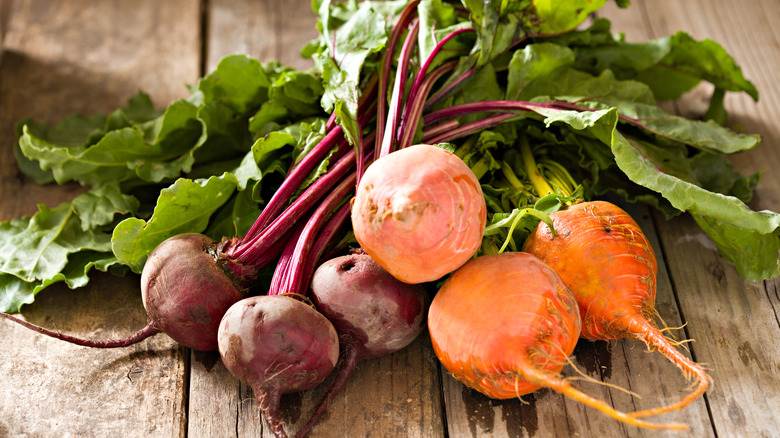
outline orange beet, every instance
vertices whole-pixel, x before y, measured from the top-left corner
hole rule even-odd
[[[368,167],[359,184],[351,211],[354,234],[363,249],[381,266],[397,279],[407,283],[419,283],[436,280],[458,268],[473,256],[480,246],[487,217],[485,202],[479,182],[469,167],[457,156],[439,147],[427,145],[415,145],[391,153],[378,159]]]
[[[651,245],[635,221],[623,210],[611,203],[599,201],[576,204],[550,215],[556,235],[555,237],[547,225],[540,223],[524,244],[524,250],[537,256],[555,269],[572,291],[578,303],[582,320],[582,337],[593,340],[610,340],[624,338],[636,339],[663,354],[687,375],[697,378],[697,387],[680,402],[654,409],[632,413],[636,416],[653,415],[683,408],[706,392],[710,379],[703,368],[678,351],[651,321],[658,316],[655,307],[657,262]]]
[[[641,427],[678,429],[686,426],[677,424],[664,425],[648,423],[616,410],[602,401],[593,398],[574,388],[560,373],[575,347],[580,334],[580,317],[577,303],[571,292],[554,270],[534,256],[526,253],[513,252],[479,257],[471,260],[456,271],[443,285],[434,298],[429,309],[428,326],[435,354],[447,370],[460,382],[492,398],[504,399],[517,397],[547,387],[594,408],[618,420]]]

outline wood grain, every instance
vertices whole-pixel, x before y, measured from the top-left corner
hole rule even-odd
[[[689,433],[651,432],[623,425],[551,391],[542,390],[518,400],[494,401],[464,387],[440,368],[426,335],[394,355],[361,363],[352,379],[311,433],[311,437],[543,437],[778,436],[780,418],[780,278],[754,284],[743,280],[688,217],[666,220],[641,206],[629,209],[649,237],[659,259],[657,307],[665,323],[682,339],[691,339],[690,356],[709,367],[715,383],[705,396],[683,411],[649,419],[689,423]],[[318,35],[310,0],[194,0],[89,2],[85,0],[0,0],[0,34],[4,33],[0,77],[0,221],[34,213],[38,202],[56,206],[84,190],[74,185],[38,187],[17,171],[13,158],[14,122],[26,116],[52,123],[73,112],[106,113],[123,104],[141,88],[161,107],[188,94],[187,88],[226,55],[238,52],[304,69],[312,64],[299,56],[302,45]],[[0,362],[0,437],[231,437],[270,436],[260,418],[254,393],[225,370],[216,353],[189,352],[162,334],[128,349],[102,351],[67,345],[0,321],[6,359]],[[745,94],[728,94],[726,102],[731,127],[763,136],[763,146],[731,159],[742,172],[765,171],[750,207],[780,211],[780,94],[777,72],[780,67],[780,3],[775,0],[713,1],[634,0],[628,9],[618,9],[612,1],[599,12],[630,40],[641,41],[685,30],[697,39],[710,38],[725,46],[762,94],[758,103]],[[676,401],[688,388],[681,374],[664,357],[628,340],[612,343],[580,341],[564,374],[577,379],[576,367],[593,381],[577,380],[576,386],[626,412]],[[88,287],[73,292],[59,284],[43,292],[21,316],[35,323],[92,339],[121,337],[146,324],[135,275],[123,279],[98,273]],[[290,432],[298,431],[326,388],[322,385],[312,390],[282,397],[282,416]],[[710,87],[703,85],[665,107],[691,118],[704,114]],[[642,396],[638,399],[604,383],[628,389]]]
[[[306,69],[313,65],[311,61],[301,57],[300,52],[304,44],[318,36],[316,25],[317,19],[311,8],[311,2],[306,0],[236,0],[212,0],[207,3],[208,7],[207,13],[206,70],[211,71],[222,57],[231,54],[245,54],[263,61],[274,59],[293,68]]]
[[[708,237],[687,217],[666,221],[656,214],[656,221],[675,294],[685,321],[687,335],[697,341],[691,347],[697,361],[707,364],[715,383],[706,396],[717,436],[771,436],[780,430],[776,416],[767,413],[780,409],[778,343],[765,341],[780,338],[780,327],[771,301],[778,288],[778,278],[755,284],[742,279],[731,264],[720,258]],[[645,39],[663,36],[677,29],[684,29],[697,39],[710,38],[722,44],[742,68],[746,77],[755,83],[762,96],[757,103],[744,93],[727,95],[726,106],[730,114],[729,124],[738,129],[761,134],[764,142],[758,149],[735,157],[732,161],[743,172],[777,169],[780,162],[780,135],[775,124],[766,122],[779,116],[777,69],[780,65],[777,32],[767,23],[780,15],[780,3],[768,1],[753,1],[737,4],[726,2],[716,8],[705,2],[635,2],[644,10],[663,9],[665,14],[648,14],[643,26],[624,26],[621,19],[614,20],[616,30],[625,31],[628,38]],[[780,204],[780,174],[769,170],[764,175],[750,204],[753,209],[778,211]],[[678,101],[679,112],[688,116],[700,116],[706,110],[708,87],[700,87]],[[626,11],[614,11],[616,17],[625,15]]]
[[[25,117],[52,123],[75,111],[84,114],[105,113],[120,106],[140,89],[146,90],[160,107],[187,93],[185,86],[198,78],[198,42],[197,33],[198,3],[193,1],[123,1],[113,2],[16,0],[11,4],[0,71],[0,221],[34,213],[38,202],[53,206],[71,199],[84,189],[73,185],[37,187],[17,171],[13,156],[14,122]],[[79,347],[43,337],[5,321],[0,326],[7,359],[0,362],[0,436],[78,437],[183,437],[185,431],[188,354],[163,334],[127,349],[97,350]],[[122,338],[147,324],[140,296],[137,276],[122,278],[96,273],[90,286],[73,292],[58,284],[42,292],[33,307],[23,309],[22,316],[29,321],[74,335],[93,339]]]

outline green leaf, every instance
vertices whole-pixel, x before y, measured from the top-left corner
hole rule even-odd
[[[198,233],[205,230],[213,213],[228,200],[237,187],[237,181],[234,175],[227,173],[220,176],[196,181],[180,178],[171,186],[161,191],[153,215],[148,221],[138,218],[128,218],[119,223],[114,230],[111,240],[111,249],[118,259],[132,268],[136,272],[140,272],[149,253],[163,241],[174,235],[191,232]]]
[[[34,299],[36,287],[36,283],[25,281],[11,274],[0,273],[0,311],[8,313],[14,313],[19,311],[22,305],[32,303]]]
[[[526,31],[532,14],[531,0],[524,0],[513,2],[509,2],[498,0],[463,0],[464,5],[469,9],[472,24],[478,36],[477,43],[474,48],[477,52],[474,60],[476,67],[481,67],[505,53],[518,41],[527,35]]]
[[[252,143],[251,136],[247,126],[249,116],[237,114],[230,107],[218,102],[212,102],[200,106],[198,112],[198,118],[205,128],[207,136],[193,154],[196,163],[208,163],[241,157],[248,151]]]
[[[758,92],[754,85],[743,76],[741,69],[721,45],[709,39],[697,41],[688,34],[681,31],[671,36],[671,52],[660,61],[660,67],[671,69],[684,75],[699,77],[711,83],[718,88],[729,91],[744,91],[754,99],[758,101]]]
[[[36,281],[25,281],[11,274],[0,273],[0,311],[8,313],[18,312],[23,304],[31,304],[38,293],[50,285],[63,281],[70,289],[74,289],[85,286],[89,280],[88,275],[92,268],[105,272],[111,267],[118,264],[118,260],[109,252],[82,251],[71,255],[67,264],[62,271],[47,279]]]
[[[441,0],[422,0],[418,6],[418,13],[420,25],[418,41],[419,62],[421,66],[443,38],[458,29],[470,27],[470,22],[459,22],[454,6],[446,3]],[[473,40],[466,44],[460,38],[454,38],[447,43],[446,49],[441,51],[430,65],[428,71],[430,71],[446,59],[462,55],[469,52],[473,45]]]
[[[538,28],[539,33],[551,35],[566,32],[576,28],[592,13],[601,8],[606,2],[606,0],[533,0],[533,4],[539,21]]]
[[[327,47],[328,54],[335,62],[339,70],[345,72],[347,81],[356,84],[360,83],[360,73],[364,66],[366,59],[371,55],[379,52],[384,48],[395,18],[408,2],[401,0],[379,2],[343,3],[333,3],[326,1],[321,4],[319,9],[320,19],[318,26],[324,36],[322,40]]]
[[[285,68],[279,65],[274,65],[274,76],[269,91],[269,98],[251,119],[249,128],[252,133],[264,135],[264,131],[269,124],[282,124],[293,123],[304,118],[322,114],[322,108],[320,102],[324,91],[321,78],[309,73],[300,72],[289,68]]]
[[[537,44],[531,44],[522,49],[515,52],[510,62],[508,80],[506,91],[506,100],[526,100],[531,98],[535,95],[542,94],[552,95],[559,94],[550,90],[541,92],[532,89],[537,87],[530,87],[528,92],[523,93],[524,89],[536,81],[543,83],[551,83],[549,78],[557,76],[560,70],[571,66],[574,62],[574,52],[568,48],[554,43],[541,43]]]
[[[564,99],[577,102],[588,98],[602,102],[606,108],[617,102],[645,103],[651,105],[655,105],[655,98],[647,85],[637,81],[627,80],[618,80],[610,70],[605,70],[596,75],[575,69],[575,53],[571,48],[552,43],[533,43],[514,53],[508,67],[507,99],[525,100]]]
[[[22,218],[0,223],[0,272],[11,274],[25,281],[45,280],[53,277],[65,267],[69,254],[85,250],[110,251],[110,235],[94,230],[81,230],[82,221],[74,212],[69,202],[52,209],[39,204],[39,210],[33,217]]]
[[[203,126],[195,117],[195,107],[187,101],[180,100],[171,104],[160,118],[141,126],[134,125],[113,130],[106,133],[96,143],[69,147],[54,143],[34,135],[29,127],[25,126],[19,142],[20,149],[25,156],[38,162],[41,169],[51,171],[54,178],[60,184],[70,181],[76,181],[83,185],[96,186],[103,183],[138,179],[150,182],[159,182],[165,179],[178,177],[182,173],[190,170],[192,163],[191,151],[199,146],[204,140]]]
[[[317,68],[321,73],[324,86],[322,106],[327,112],[335,112],[338,117],[337,121],[344,129],[344,133],[350,144],[356,144],[360,131],[358,124],[358,101],[360,94],[359,88],[364,80],[360,72],[370,71],[376,63],[369,58],[384,49],[395,18],[406,5],[406,1],[361,2],[332,3],[328,0],[318,5],[319,18],[318,27],[321,34],[319,51],[312,56]]]
[[[252,195],[252,190],[244,190],[239,192],[214,215],[209,226],[203,233],[215,240],[218,240],[224,237],[237,237],[244,236],[260,214],[261,210]]]
[[[701,121],[688,119],[680,116],[670,114],[661,108],[650,104],[613,99],[593,99],[587,97],[577,99],[579,105],[588,108],[616,108],[623,118],[622,122],[631,124],[645,130],[648,134],[656,137],[659,142],[670,140],[680,142],[704,151],[731,154],[752,149],[760,143],[761,137],[756,134],[746,134],[738,133],[713,121]]]
[[[647,156],[641,143],[628,141],[615,127],[608,129],[606,124],[600,124],[599,129],[591,130],[600,140],[611,146],[618,166],[631,180],[658,193],[669,201],[678,210],[688,212],[697,217],[697,221],[713,240],[721,253],[731,261],[735,262],[740,274],[750,280],[756,281],[776,275],[778,259],[777,252],[780,223],[780,214],[769,211],[752,211],[738,198],[709,191],[701,187],[668,174]],[[617,113],[611,110],[611,114],[605,114],[605,122],[617,122]]]
[[[721,256],[728,261],[734,264],[739,273],[746,279],[750,281],[760,281],[780,275],[780,259],[778,255],[780,248],[780,237],[777,232],[771,233],[761,233],[757,231],[746,230],[741,227],[721,222],[706,215],[692,214],[697,223],[715,243]],[[775,264],[770,262],[775,259]]]
[[[135,214],[139,206],[139,202],[135,197],[123,194],[117,183],[109,183],[97,187],[76,197],[72,202],[72,207],[81,220],[81,229],[86,232],[91,229],[111,223],[116,215],[126,215]]]
[[[244,113],[255,110],[267,99],[270,82],[262,64],[257,60],[245,55],[230,55],[221,59],[215,70],[198,81],[197,88],[203,95],[203,103],[208,104],[214,102],[220,103],[226,106],[236,113]]]
[[[723,256],[736,263],[736,267],[745,278],[755,281],[769,278],[776,274],[778,261],[777,253],[780,224],[780,214],[769,211],[753,211],[737,197],[710,191],[690,176],[696,176],[696,172],[685,167],[680,154],[651,143],[629,138],[620,133],[617,108],[587,112],[565,111],[547,107],[540,107],[535,111],[544,117],[544,123],[549,127],[554,124],[563,123],[585,135],[592,136],[610,147],[618,167],[629,180],[656,193],[664,198],[678,211],[687,212],[695,216],[702,227],[711,237]],[[700,165],[709,161],[687,160],[688,165]]]
[[[663,100],[677,99],[695,86],[702,80],[710,82],[717,88],[728,91],[745,92],[757,101],[758,93],[753,83],[745,78],[740,68],[722,46],[709,39],[698,41],[685,32],[678,32],[674,35],[643,42],[630,43],[615,39],[608,41],[600,39],[599,44],[585,45],[576,48],[578,62],[577,67],[597,74],[608,69],[613,71],[619,79],[636,79],[649,85],[658,99]]]
[[[753,212],[738,198],[711,192],[661,171],[657,164],[645,156],[642,143],[632,142],[615,130],[607,136],[607,131],[603,130],[596,135],[601,140],[610,143],[618,166],[630,179],[659,193],[666,198],[679,210],[708,216],[719,221],[740,226],[744,229],[765,234],[773,233],[780,225],[780,214],[769,212]]]
[[[21,151],[28,157],[37,160],[43,170],[51,170],[56,181],[60,184],[73,180],[77,181],[83,185],[96,185],[106,181],[121,181],[131,178],[134,174],[128,166],[128,162],[136,162],[152,154],[144,143],[141,131],[133,128],[125,128],[108,133],[96,145],[86,148],[64,148],[35,137],[25,128],[24,134],[20,140]]]

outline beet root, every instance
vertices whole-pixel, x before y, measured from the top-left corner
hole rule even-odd
[[[200,234],[191,233],[174,236],[164,241],[150,253],[142,273],[141,284],[143,304],[148,316],[147,325],[126,338],[113,340],[96,340],[82,339],[38,326],[8,314],[0,313],[0,317],[13,321],[39,333],[75,344],[95,348],[119,348],[129,346],[162,332],[167,334],[180,344],[196,350],[207,351],[217,350],[217,330],[222,316],[233,303],[245,297],[245,289],[242,285],[253,277],[254,268],[241,266],[228,258],[222,253],[218,244],[209,238]]]
[[[339,356],[338,337],[333,325],[321,314],[309,305],[284,295],[251,297],[241,300],[229,308],[222,319],[218,330],[219,350],[223,363],[233,376],[247,383],[253,389],[263,415],[275,436],[280,437],[287,436],[278,415],[278,407],[281,395],[310,389],[320,383],[333,371]]]
[[[316,271],[312,279],[310,296],[317,309],[332,322],[340,338],[356,346],[360,352],[361,358],[368,359],[390,354],[403,348],[413,341],[424,328],[427,292],[421,285],[414,285],[401,282],[393,277],[367,254],[353,254],[332,259],[322,264]]]
[[[391,275],[366,253],[338,257],[325,262],[316,270],[312,279],[310,296],[317,309],[332,322],[339,336],[341,354],[337,368],[337,375],[330,383],[328,389],[306,425],[300,430],[298,436],[303,436],[309,431],[324,412],[332,399],[344,386],[360,361],[390,354],[402,349],[412,342],[424,329],[428,299],[426,291],[422,285],[404,283]]]
[[[149,255],[141,277],[142,299],[151,325],[183,345],[196,350],[205,351],[217,350],[217,332],[222,317],[229,307],[247,295],[241,279],[236,279],[225,267],[226,260],[217,247],[217,243],[202,234],[188,233],[172,237],[164,241]]]

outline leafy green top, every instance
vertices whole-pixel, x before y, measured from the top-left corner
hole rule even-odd
[[[761,139],[725,128],[724,92],[745,92],[756,100],[759,93],[721,46],[710,40],[697,41],[684,32],[651,41],[633,43],[611,33],[609,21],[597,17],[588,28],[582,22],[607,1],[535,0],[463,0],[460,4],[443,0],[412,1],[416,13],[410,23],[418,28],[406,91],[426,87],[415,79],[421,67],[446,73],[435,83],[412,140],[448,142],[479,174],[491,213],[484,249],[491,252],[510,237],[515,248],[538,218],[516,213],[534,204],[542,213],[556,209],[565,198],[539,198],[524,179],[516,148],[519,139],[528,137],[541,162],[562,166],[582,185],[573,196],[594,197],[610,192],[655,206],[669,216],[688,211],[745,278],[755,281],[779,275],[780,215],[770,211],[754,212],[746,206],[759,175],[742,176],[723,156],[754,148]],[[166,237],[183,232],[203,232],[215,239],[245,234],[292,166],[326,135],[330,113],[353,145],[372,129],[361,125],[358,103],[375,75],[389,86],[397,79],[380,74],[384,56],[398,57],[400,43],[387,53],[399,15],[410,6],[407,1],[366,2],[315,0],[312,5],[319,18],[320,37],[302,50],[316,66],[307,73],[240,55],[229,56],[191,88],[191,95],[157,111],[143,92],[109,115],[71,116],[50,127],[27,119],[19,122],[16,154],[20,170],[37,183],[77,181],[91,190],[53,209],[42,205],[34,216],[0,224],[0,311],[16,311],[49,284],[61,281],[74,288],[87,284],[90,269],[139,272],[149,252]],[[690,120],[664,112],[655,101],[677,98],[703,80],[715,88],[706,121]],[[310,185],[329,165],[327,157],[305,182]],[[391,100],[390,86],[380,89],[385,102]]]

